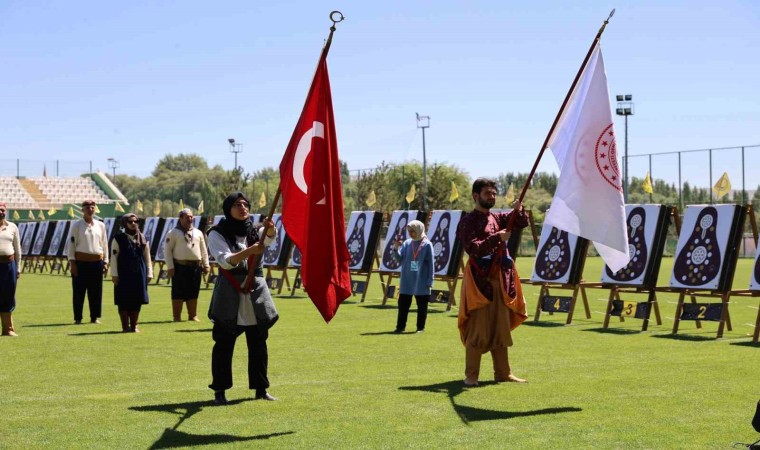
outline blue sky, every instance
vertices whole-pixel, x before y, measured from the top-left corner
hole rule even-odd
[[[393,162],[422,158],[421,134],[416,127],[415,112],[432,117],[426,135],[428,161],[453,163],[475,176],[530,169],[563,98],[599,26],[614,6],[617,10],[601,41],[611,94],[634,94],[635,115],[629,118],[629,154],[760,144],[760,38],[760,3],[752,1],[520,2],[489,1],[277,2],[176,0],[116,2],[3,0],[0,4],[0,99],[0,175],[15,175],[17,157],[22,160],[22,175],[38,175],[45,164],[50,174],[59,159],[61,175],[77,175],[92,166],[108,171],[109,156],[121,162],[116,172],[147,176],[163,154],[199,153],[211,163],[231,168],[234,160],[226,140],[231,137],[244,144],[238,161],[247,171],[278,165],[301,109],[323,41],[329,33],[328,12],[338,8],[347,18],[338,28],[328,60],[341,157],[354,170],[374,167],[383,160]],[[714,152],[713,181],[727,170],[736,189],[741,183],[741,151]],[[707,152],[683,155],[683,179],[707,186],[709,169]],[[760,149],[745,149],[747,188],[754,189],[760,182]],[[677,182],[676,155],[653,159],[653,176]],[[647,158],[631,158],[629,175],[643,177],[648,167]],[[622,118],[615,118],[620,153],[625,139]],[[539,170],[556,171],[557,166],[548,152]]]

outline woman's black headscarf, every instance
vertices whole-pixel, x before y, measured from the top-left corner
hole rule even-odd
[[[128,235],[133,236],[137,235],[136,242],[138,246],[142,246],[147,245],[147,241],[143,233],[139,229],[139,224],[135,228],[133,232],[128,225],[129,219],[133,218],[138,221],[137,215],[133,213],[127,213],[121,217],[122,227],[124,228],[124,232]]]
[[[250,218],[241,221],[234,218],[231,213],[234,203],[241,198],[250,204],[249,199],[240,191],[232,193],[225,198],[222,207],[225,216],[214,229],[218,232],[229,242],[234,242],[236,238],[245,236],[248,247],[258,241],[258,235]]]

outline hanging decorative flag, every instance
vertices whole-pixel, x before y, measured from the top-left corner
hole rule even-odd
[[[405,198],[408,204],[412,204],[410,203],[415,199],[416,195],[416,187],[413,183]]]
[[[597,42],[568,103],[548,142],[560,168],[560,176],[553,200],[543,223],[593,241],[599,254],[613,273],[626,266],[630,259],[628,243],[625,208],[607,80],[601,48]]]
[[[95,214],[100,214],[100,212],[101,212],[99,208],[96,203],[94,211]]]
[[[139,212],[144,212],[144,210],[142,202],[139,200],[137,200],[136,203],[136,210]]]
[[[48,212],[48,216],[51,216],[57,213],[57,210],[54,208],[50,208]]]
[[[41,210],[40,209],[38,216],[37,216],[39,220],[43,221],[45,220],[45,216],[43,211]]]
[[[267,202],[266,196],[264,192],[263,191],[259,200],[259,206],[260,208],[264,208],[266,206]]]
[[[198,205],[197,209],[198,213],[198,214],[202,214],[204,211],[204,201],[202,200]]]
[[[646,175],[645,179],[642,185],[643,191],[649,194],[653,194],[653,187],[650,174],[651,173],[647,172]]]
[[[509,206],[513,203],[515,199],[514,185],[515,184],[511,183],[510,184],[504,198],[507,206]]]
[[[114,210],[117,212],[119,212],[124,213],[125,211],[122,206],[121,206],[119,202],[117,202],[116,201]]]
[[[712,189],[718,199],[720,199],[731,191],[731,184],[727,172],[724,172]]]
[[[376,195],[373,189],[369,194],[365,202],[366,203],[368,207],[372,207],[376,202]]]
[[[179,202],[179,209],[181,210],[185,208],[184,204],[183,199],[180,199]]]
[[[13,216],[13,220],[19,220],[20,218],[20,216],[17,210],[14,210]]]
[[[35,220],[35,217],[31,210],[28,211],[28,216],[29,220]]]
[[[450,202],[453,202],[460,197],[459,196],[458,190],[456,184],[452,180],[451,185]]]
[[[157,199],[154,203],[154,207],[153,210],[154,216],[159,216],[161,212],[161,201]]]
[[[76,216],[74,210],[72,206],[71,205],[67,213],[70,218],[75,218]]]

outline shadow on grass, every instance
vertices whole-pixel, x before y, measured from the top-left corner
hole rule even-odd
[[[633,335],[640,334],[643,332],[639,329],[635,330],[631,329],[607,328],[608,329],[602,328],[594,328],[590,329],[586,329],[581,331],[588,332],[594,332],[602,334],[628,335]]]
[[[175,332],[182,333],[188,333],[207,332],[211,332],[212,330],[212,328],[207,328],[205,329],[199,329],[179,330],[175,330]]]
[[[39,328],[50,327],[77,326],[82,325],[80,326],[85,326],[89,324],[88,322],[84,322],[81,324],[76,324],[73,322],[69,322],[67,323],[41,324],[25,324],[24,327],[34,328],[41,327]],[[163,324],[174,323],[174,320],[166,320],[162,321],[153,321],[139,322],[140,325],[151,324]]]
[[[526,326],[542,328],[553,328],[564,327],[567,325],[563,322],[548,322],[530,321],[526,321],[521,325]]]
[[[177,431],[183,422],[200,412],[206,407],[217,407],[210,401],[202,401],[129,407],[130,410],[142,412],[165,412],[181,416],[174,427],[165,429],[162,435],[150,448],[155,449],[171,448],[185,446],[192,446],[218,444],[256,440],[262,440],[295,433],[291,431],[251,436],[237,436],[224,434],[204,435],[199,435]],[[253,398],[230,400],[227,406],[236,405],[246,401],[252,401]]]
[[[117,331],[113,330],[115,331],[109,331],[91,332],[73,333],[69,333],[70,336],[83,336],[104,335],[125,334],[135,334],[133,333],[129,333],[122,331]]]
[[[401,333],[397,333],[394,331],[383,331],[379,332],[374,332],[360,333],[360,336],[367,336],[388,335],[393,335],[412,334],[418,334],[414,331],[406,331]]]
[[[678,340],[682,341],[699,342],[716,341],[715,333],[709,336],[698,335],[678,334],[670,334],[657,334],[652,336],[652,337],[664,339]]]
[[[477,389],[481,389],[485,386],[499,384],[495,382],[481,382],[479,387],[466,387],[461,379],[431,385],[417,386],[408,386],[400,387],[399,390],[422,391],[436,393],[444,393],[448,396],[454,410],[464,424],[468,425],[472,422],[487,420],[505,420],[520,417],[555,414],[571,412],[579,412],[583,409],[575,407],[563,407],[545,408],[527,411],[499,411],[459,405],[455,402],[455,397],[466,390]]]
[[[732,345],[749,347],[760,348],[760,342],[756,342],[754,343],[750,341],[748,342],[736,342],[729,344]]]
[[[371,309],[397,309],[397,306],[388,304],[387,305],[377,304],[370,304],[368,305],[361,305],[361,307]]]
[[[184,447],[242,442],[256,440],[263,440],[295,433],[293,431],[265,434],[253,436],[237,436],[224,434],[202,435],[192,434],[167,428],[159,439],[150,448],[151,450],[156,449],[160,449]]]

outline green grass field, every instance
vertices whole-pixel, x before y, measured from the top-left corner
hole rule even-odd
[[[484,354],[480,388],[463,388],[464,353],[456,326],[456,308],[447,313],[443,304],[433,304],[425,333],[392,334],[396,315],[395,301],[381,306],[380,284],[374,274],[365,303],[354,297],[342,305],[334,321],[327,326],[309,300],[302,295],[275,298],[281,318],[269,338],[271,392],[280,402],[255,401],[247,387],[244,338],[239,340],[234,363],[235,387],[228,392],[229,407],[211,406],[210,375],[211,325],[205,317],[203,323],[172,323],[168,286],[151,286],[151,304],[143,307],[141,334],[121,334],[110,282],[105,283],[103,325],[73,325],[70,279],[64,276],[23,274],[20,282],[14,319],[20,338],[0,338],[2,449],[29,448],[165,448],[169,447],[374,448],[729,448],[733,442],[752,442],[760,438],[750,425],[760,393],[760,347],[749,342],[760,298],[731,299],[732,330],[715,341],[716,323],[707,321],[699,331],[693,322],[683,322],[678,336],[671,336],[676,296],[660,295],[663,322],[640,334],[640,320],[612,321],[612,330],[601,330],[607,291],[589,290],[592,318],[586,320],[579,302],[572,326],[563,326],[566,314],[542,315],[540,323],[531,322],[539,288],[526,285],[526,297],[531,320],[515,331],[510,357],[516,375],[529,379],[529,384],[493,384],[490,358]],[[734,283],[735,289],[747,289],[751,260],[740,260]],[[602,268],[600,258],[588,258],[584,279],[597,282]],[[533,257],[517,260],[523,277],[529,277]],[[672,258],[663,262],[659,285],[667,285]],[[203,290],[199,307],[205,312],[212,291]]]

